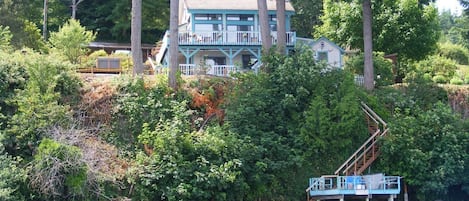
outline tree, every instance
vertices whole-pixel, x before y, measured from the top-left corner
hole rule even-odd
[[[72,6],[71,4],[72,10],[72,19],[76,19],[76,13],[78,5],[84,1],[85,0],[77,0],[79,1],[75,0],[72,0]]]
[[[321,23],[319,17],[321,16],[323,8],[323,0],[292,0],[290,1],[295,9],[295,15],[292,16],[292,29],[296,30],[297,37],[313,37],[313,28]]]
[[[285,12],[285,0],[276,0],[277,16],[277,49],[278,53],[283,54],[287,53],[286,52],[286,26],[285,17],[286,19]]]
[[[48,0],[44,0],[43,9],[43,37],[44,41],[47,41],[47,29],[48,13]]]
[[[71,19],[60,28],[58,32],[51,33],[50,42],[55,49],[65,56],[67,60],[74,64],[77,64],[80,56],[84,55],[86,52],[86,47],[89,43],[95,39],[96,34],[90,31],[86,31],[85,27],[81,26],[79,21]]]
[[[449,194],[452,187],[457,190],[450,193],[462,193],[467,197],[468,193],[463,190],[468,188],[466,175],[469,169],[467,162],[469,158],[467,151],[468,148],[469,134],[464,128],[461,118],[453,113],[448,105],[441,103],[431,104],[431,109],[427,110],[422,108],[410,107],[415,103],[413,99],[408,100],[409,105],[403,105],[395,110],[397,113],[390,124],[391,132],[385,140],[382,149],[383,153],[381,157],[383,164],[395,164],[393,165],[383,165],[387,173],[402,176],[407,184],[416,192],[418,200],[432,200],[439,199]]]
[[[364,53],[364,85],[365,89],[370,90],[370,91],[374,89],[374,82],[373,55],[373,51],[372,28],[372,17],[371,0],[363,0],[362,9],[363,13],[362,17],[363,23],[363,31]]]
[[[97,31],[97,41],[109,41],[130,43],[131,33],[131,10],[130,1],[126,0],[100,0],[88,1],[84,0],[79,6],[81,11],[77,13],[77,19],[80,19],[81,24],[91,30]],[[142,43],[155,43],[155,40],[163,36],[165,31],[169,29],[169,0],[142,0]],[[156,16],[155,13],[159,13]]]
[[[132,0],[132,6],[131,37],[131,41],[132,59],[134,67],[133,68],[133,74],[142,75],[144,70],[142,58],[141,40],[141,36],[142,12],[142,0]]]
[[[288,56],[278,55],[271,55],[264,58],[268,66],[272,65],[271,72],[267,73],[262,72],[257,75],[251,74],[244,74],[237,77],[235,85],[226,108],[226,120],[229,124],[232,132],[241,134],[254,145],[249,155],[242,160],[243,171],[250,189],[249,196],[246,200],[274,200],[281,197],[300,200],[299,195],[304,194],[304,179],[313,174],[330,174],[345,159],[358,148],[368,135],[359,105],[359,93],[353,83],[353,76],[346,71],[324,71],[325,64],[319,64],[314,61],[312,50],[298,49]],[[313,166],[319,162],[328,161],[327,165]],[[328,116],[320,122],[315,120],[323,116]],[[318,106],[319,99],[324,100]],[[323,147],[335,147],[327,150]]]
[[[415,0],[404,0],[402,1],[372,1],[373,13],[372,29],[373,49],[386,54],[399,53],[399,60],[421,60],[435,50],[439,35],[437,12],[436,8],[431,5],[425,5],[426,2]],[[327,37],[341,46],[364,50],[363,36],[363,26],[358,26],[362,20],[363,5],[360,1],[354,0],[349,3],[341,1],[328,0],[324,0],[324,14],[321,18],[324,24],[315,29],[315,36],[323,36]],[[408,69],[406,65],[401,65],[397,72],[399,76],[403,76]]]
[[[171,14],[170,21],[170,46],[169,51],[170,61],[169,82],[169,86],[174,90],[176,91],[178,87],[177,84],[176,75],[179,68],[178,58],[179,48],[178,34],[179,12],[179,0],[170,0],[170,16]]]
[[[9,27],[4,27],[0,25],[0,48],[4,50],[10,48],[10,43],[12,36],[11,31],[10,33]]]
[[[262,43],[263,51],[264,54],[268,54],[272,46],[271,30],[269,25],[268,10],[266,0],[257,0],[258,6],[260,29]]]

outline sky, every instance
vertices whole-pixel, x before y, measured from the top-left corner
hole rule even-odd
[[[462,12],[462,8],[459,3],[459,0],[437,0],[436,2],[436,6],[437,6],[440,12],[444,10],[451,10],[452,13],[458,15]]]

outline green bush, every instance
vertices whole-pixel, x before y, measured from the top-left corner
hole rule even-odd
[[[389,85],[394,83],[394,78],[392,70],[392,62],[389,60],[384,58],[384,53],[378,52],[374,52],[373,61],[374,71],[376,86],[384,86]],[[345,69],[350,71],[355,74],[362,75],[364,74],[364,58],[363,53],[358,55],[351,58],[347,61],[345,65]]]
[[[433,82],[441,84],[444,84],[448,82],[447,78],[445,76],[441,75],[437,75],[432,78]]]
[[[438,51],[439,55],[453,60],[462,65],[468,65],[469,63],[469,50],[462,46],[463,45],[448,43],[444,43],[439,45],[439,47]]]
[[[16,89],[14,95],[7,100],[9,104],[16,109],[14,114],[8,120],[5,132],[7,136],[5,147],[14,155],[20,155],[29,157],[41,140],[46,129],[53,125],[59,125],[70,122],[69,107],[66,103],[72,100],[77,101],[78,91],[81,83],[76,74],[71,71],[71,65],[67,62],[63,62],[52,56],[32,53],[27,52],[26,56],[22,55],[25,60],[19,64],[26,70],[26,81],[23,88]],[[10,61],[14,63],[19,61]]]
[[[68,198],[73,198],[79,200],[86,196],[87,167],[82,158],[82,151],[77,147],[63,144],[47,138],[42,140],[31,164],[30,174],[31,184],[32,187],[46,198],[51,198],[54,200]]]
[[[95,39],[96,36],[97,35],[90,31],[86,31],[86,29],[80,25],[79,21],[71,19],[60,28],[58,32],[51,33],[51,36],[49,40],[52,45],[56,51],[60,54],[65,56],[67,60],[73,64],[77,64],[79,60],[79,57],[85,55],[87,49],[85,45],[88,44]]]
[[[462,85],[464,83],[462,79],[458,77],[455,77],[450,80],[450,84],[458,85]]]
[[[436,55],[432,55],[426,59],[413,64],[415,67],[416,71],[408,74],[406,77],[413,77],[411,73],[417,73],[417,75],[423,75],[428,74],[432,76],[434,82],[441,83],[447,83],[455,74],[458,67],[455,61],[442,56]],[[439,76],[435,79],[435,76]]]
[[[0,49],[4,50],[5,49],[9,49],[11,47],[10,44],[11,38],[13,37],[10,31],[8,26],[4,27],[5,26],[0,26]]]
[[[467,74],[464,78],[464,82],[465,84],[469,84],[469,74]]]
[[[25,197],[24,192],[21,192],[22,190],[26,190],[27,186],[26,182],[27,176],[27,171],[23,168],[20,167],[20,159],[11,157],[4,152],[4,146],[0,143],[0,200],[5,201],[19,201],[26,200]],[[3,137],[0,133],[0,141],[1,141]]]

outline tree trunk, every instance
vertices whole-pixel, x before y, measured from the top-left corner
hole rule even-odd
[[[279,54],[286,54],[286,31],[285,6],[285,0],[276,0],[276,4],[277,12],[276,10],[277,18],[277,50]]]
[[[44,41],[47,41],[47,27],[48,15],[47,17],[48,13],[48,0],[44,0],[43,17],[43,37]]]
[[[83,0],[78,0],[78,3],[77,0],[72,0],[72,6],[71,4],[72,12],[72,19],[76,19],[76,15],[77,7]]]
[[[170,62],[169,79],[168,77],[169,85],[172,89],[176,91],[178,87],[177,85],[176,78],[176,73],[178,69],[179,66],[178,61],[178,34],[179,4],[179,0],[170,0],[170,37],[169,39],[170,43],[169,44],[170,46],[169,50]]]
[[[374,89],[374,79],[373,58],[372,35],[372,17],[371,0],[363,0],[363,29],[364,51],[364,81],[365,89],[370,91]]]
[[[144,70],[142,57],[141,38],[141,26],[142,18],[141,14],[142,6],[142,0],[132,0],[132,7],[131,28],[131,48],[132,52],[133,70],[133,75],[142,75]]]
[[[272,40],[271,36],[269,23],[268,10],[266,0],[258,0],[258,5],[259,19],[261,36],[263,51],[264,54],[268,54],[272,46]]]

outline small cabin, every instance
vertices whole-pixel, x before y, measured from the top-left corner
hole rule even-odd
[[[301,45],[311,47],[314,52],[314,56],[317,61],[322,61],[328,64],[329,67],[342,69],[344,64],[343,60],[343,56],[345,52],[346,51],[325,37],[322,37],[316,40],[305,38],[299,38],[298,36],[297,41],[297,45]]]

